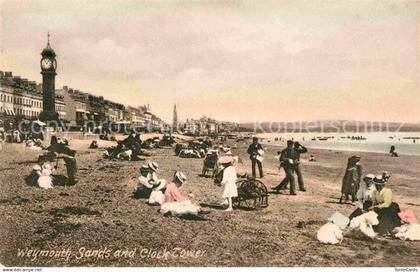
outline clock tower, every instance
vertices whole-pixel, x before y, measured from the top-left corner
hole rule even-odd
[[[56,59],[56,55],[53,49],[51,48],[49,39],[50,35],[48,32],[48,39],[47,46],[43,50],[41,54],[42,57],[40,62],[42,78],[43,78],[42,86],[43,96],[43,110],[39,117],[41,121],[59,121],[58,114],[55,110],[55,80],[57,64]]]

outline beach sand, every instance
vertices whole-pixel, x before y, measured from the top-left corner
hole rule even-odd
[[[222,191],[210,178],[199,177],[202,166],[202,159],[184,159],[174,156],[173,149],[166,148],[150,150],[152,156],[144,162],[113,161],[102,159],[103,149],[95,150],[86,149],[90,141],[70,141],[70,146],[78,150],[77,157],[79,182],[74,186],[65,187],[59,186],[47,191],[27,186],[24,180],[31,170],[40,152],[27,150],[24,145],[4,144],[0,153],[1,169],[0,212],[2,223],[0,229],[0,264],[11,266],[249,266],[418,266],[420,262],[420,243],[381,237],[372,241],[357,235],[346,236],[340,245],[323,245],[316,240],[316,232],[326,219],[336,211],[348,215],[356,208],[349,204],[338,204],[342,177],[350,152],[309,149],[309,153],[302,155],[302,170],[308,192],[298,192],[297,196],[270,194],[269,207],[256,211],[237,210],[226,214],[220,206]],[[201,204],[209,213],[201,216],[202,220],[192,220],[165,217],[158,213],[158,207],[150,207],[141,200],[132,197],[138,175],[138,169],[142,164],[152,160],[159,164],[159,177],[169,179],[177,169],[183,171],[189,179],[184,190],[195,195],[195,201]],[[420,205],[419,198],[420,156],[402,156],[394,159],[386,154],[356,152],[361,157],[364,173],[379,174],[386,169],[391,175],[389,186],[401,208],[412,208],[420,217]],[[279,171],[274,157],[279,148],[265,145],[267,149],[263,163],[266,176],[262,180],[269,189],[280,181],[284,176],[283,170]],[[18,249],[51,250],[70,250],[72,254],[69,258],[40,256],[32,258],[18,256]],[[231,142],[232,152],[244,161],[236,167],[239,173],[250,172],[250,162],[246,153],[248,142]],[[83,247],[87,249],[108,250],[109,256],[81,256],[79,250]],[[188,257],[180,254],[156,256],[145,254],[146,250],[178,252],[189,251]],[[128,250],[133,255],[115,256],[116,250]],[[307,162],[310,153],[316,156],[318,162]],[[58,172],[65,175],[65,166],[60,162]],[[116,143],[99,141],[99,147]],[[305,222],[305,228],[296,227],[300,221]]]

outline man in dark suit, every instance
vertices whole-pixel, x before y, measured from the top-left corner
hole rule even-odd
[[[47,160],[52,161],[56,158],[59,157],[63,158],[66,167],[67,173],[68,178],[67,185],[73,185],[77,183],[76,175],[77,171],[77,166],[75,157],[76,151],[69,148],[68,146],[61,142],[59,143],[57,138],[54,134],[51,138],[50,146],[46,149],[48,150],[47,154],[41,157],[47,158]]]
[[[287,142],[287,148],[281,151],[280,161],[283,168],[285,172],[286,176],[281,182],[279,185],[273,188],[276,192],[280,192],[280,190],[282,190],[286,187],[289,182],[290,184],[290,195],[296,195],[295,190],[295,185],[294,174],[296,162],[298,158],[296,150],[294,149],[294,145],[293,141],[289,140]]]
[[[294,149],[296,152],[297,158],[295,166],[295,169],[298,180],[299,191],[306,191],[304,184],[303,177],[301,172],[300,159],[300,154],[307,153],[307,151],[306,147],[302,146],[299,142],[295,142],[294,145]]]
[[[263,176],[262,161],[258,158],[262,158],[261,154],[263,153],[263,147],[258,142],[258,138],[254,136],[252,144],[249,147],[247,151],[247,152],[250,156],[250,157],[252,164],[252,175],[255,179],[256,175],[256,165],[258,165],[259,172],[260,178],[263,178]]]

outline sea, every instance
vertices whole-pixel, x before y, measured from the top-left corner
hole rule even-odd
[[[284,146],[287,140],[299,141],[303,145],[309,148],[329,149],[334,150],[371,152],[384,153],[389,153],[391,146],[395,146],[395,151],[400,155],[413,155],[420,156],[420,132],[375,132],[353,133],[317,133],[300,132],[296,133],[263,133],[255,135],[263,140],[263,143],[274,145]]]

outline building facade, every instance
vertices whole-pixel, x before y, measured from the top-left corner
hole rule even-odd
[[[34,81],[28,81],[27,79],[17,76],[13,76],[12,72],[4,72],[0,71],[0,116],[2,119],[17,120],[22,119],[31,120],[35,120],[39,118],[39,116],[43,110],[43,106],[42,85],[38,84]],[[55,95],[55,109],[61,120],[65,120],[67,116],[66,115],[65,105],[63,97],[60,95]]]
[[[183,131],[186,133],[196,135],[203,135],[219,133],[223,132],[224,133],[228,133],[233,132],[238,130],[239,124],[232,122],[220,121],[204,116],[198,119],[187,119],[183,126]]]

